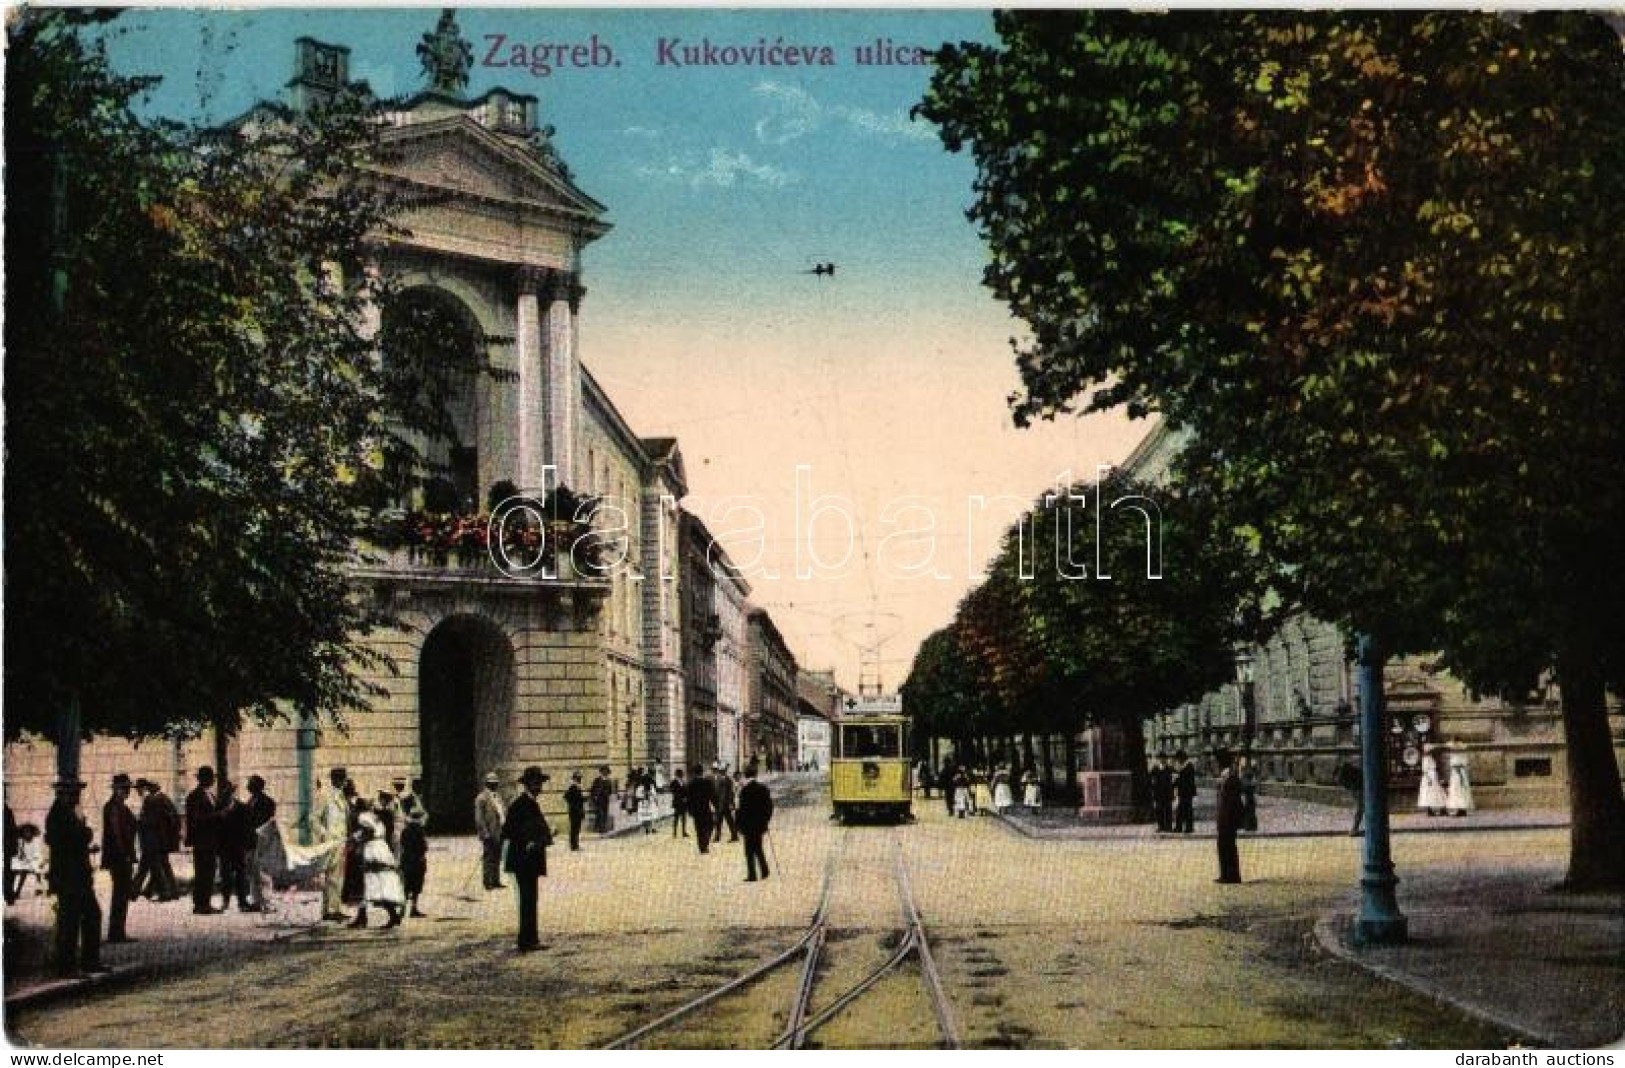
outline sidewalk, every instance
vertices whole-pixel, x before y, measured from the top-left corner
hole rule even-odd
[[[301,938],[319,937],[336,929],[321,922],[321,894],[316,891],[276,891],[270,895],[271,912],[260,914],[232,910],[207,917],[192,914],[189,894],[172,903],[133,902],[128,909],[127,932],[134,942],[102,946],[101,961],[113,971],[97,977],[57,978],[50,968],[49,958],[54,920],[54,898],[34,894],[32,882],[22,898],[4,910],[3,972],[4,1002],[8,1009],[69,995],[88,988],[124,984],[148,976],[218,960],[260,946]],[[478,840],[471,836],[430,838],[428,885],[423,898],[437,919],[459,919],[485,908],[477,891],[480,850]],[[780,803],[795,803],[823,779],[805,774],[781,773],[764,776]],[[583,844],[614,839],[641,831],[639,824],[616,809],[617,826],[606,835],[583,833]],[[103,911],[103,933],[112,886],[105,872],[96,872],[96,895]],[[190,883],[190,854],[177,853],[171,858],[178,880]],[[567,828],[554,824],[556,847],[566,847]],[[661,833],[669,834],[669,807],[660,814]]]
[[[1336,957],[1491,1024],[1523,1044],[1568,1049],[1592,1048],[1625,1042],[1625,898],[1618,894],[1567,894],[1548,890],[1562,875],[1556,867],[1549,872],[1481,874],[1412,888],[1409,897],[1427,904],[1402,904],[1409,925],[1409,942],[1391,947],[1354,947],[1348,939],[1357,901],[1321,916],[1314,934],[1321,947]]]
[[[1558,809],[1477,810],[1462,817],[1432,816],[1406,809],[1391,814],[1390,829],[1396,834],[1563,828],[1569,826],[1568,812]],[[1348,835],[1352,823],[1353,809],[1261,794],[1258,798],[1258,832],[1244,832],[1242,838],[1302,837]],[[1158,833],[1153,824],[1104,825],[1082,822],[1071,808],[1046,808],[1036,813],[1020,805],[1007,809],[1001,818],[1018,832],[1032,838],[1068,840],[1124,840],[1174,837]],[[1214,839],[1215,795],[1211,789],[1199,791],[1195,806],[1196,830],[1185,838]],[[943,804],[937,797],[917,804]]]

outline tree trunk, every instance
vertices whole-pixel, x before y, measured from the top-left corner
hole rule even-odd
[[[1622,792],[1620,771],[1609,730],[1603,680],[1595,660],[1579,652],[1559,657],[1559,679],[1565,737],[1571,819],[1569,870],[1561,889],[1583,891],[1625,889],[1625,796]]]
[[[1064,736],[1066,782],[1063,789],[1063,798],[1075,807],[1077,803],[1078,764],[1077,737],[1075,733],[1069,730]]]
[[[1053,792],[1055,784],[1053,761],[1052,736],[1047,733],[1042,736],[1043,789],[1047,792]]]
[[[1036,763],[1034,754],[1033,739],[1032,733],[1028,732],[1023,735],[1023,758],[1022,763],[1023,767],[1023,771],[1034,767]]]
[[[1151,803],[1147,751],[1143,719],[1134,716],[1124,727],[1123,733],[1126,759],[1131,776],[1131,796],[1135,822],[1148,822],[1151,817]]]

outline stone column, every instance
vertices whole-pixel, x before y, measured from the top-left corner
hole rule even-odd
[[[579,490],[574,464],[581,397],[579,363],[576,350],[575,316],[583,290],[578,284],[574,274],[555,272],[550,275],[546,298],[545,358],[546,374],[546,462],[554,467],[558,483]]]
[[[546,285],[543,273],[531,268],[520,269],[517,280],[516,349],[518,380],[517,445],[517,479],[519,488],[526,491],[541,490],[547,427],[546,415],[543,341],[541,317],[541,294]]]

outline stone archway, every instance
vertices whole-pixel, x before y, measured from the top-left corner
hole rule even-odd
[[[509,754],[508,730],[515,704],[515,658],[511,642],[498,625],[481,616],[457,615],[445,619],[432,630],[422,646],[418,668],[418,740],[423,782],[423,797],[437,831],[465,832],[472,829],[474,799],[487,772],[500,769]]]

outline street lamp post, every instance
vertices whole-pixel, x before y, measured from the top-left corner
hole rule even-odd
[[[1363,790],[1366,825],[1363,852],[1361,908],[1353,929],[1354,941],[1360,945],[1385,945],[1406,942],[1408,925],[1397,904],[1395,889],[1397,881],[1391,861],[1383,698],[1383,655],[1370,635],[1361,634],[1356,637],[1359,694]]]
[[[1242,714],[1241,739],[1243,752],[1250,756],[1254,742],[1256,731],[1255,674],[1255,657],[1250,649],[1245,649],[1237,654],[1235,662],[1238,691]]]

